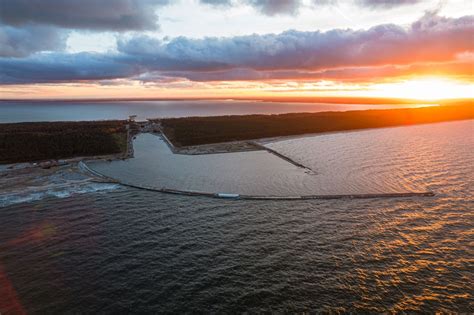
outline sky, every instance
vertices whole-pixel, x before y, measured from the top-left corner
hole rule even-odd
[[[219,98],[308,97],[375,97],[412,98],[425,100],[474,97],[474,21],[472,0],[429,1],[425,0],[112,0],[105,1],[86,0],[0,0],[0,99],[29,98],[49,99],[110,98]]]

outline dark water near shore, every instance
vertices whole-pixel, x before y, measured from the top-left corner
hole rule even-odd
[[[191,101],[121,101],[99,102],[59,102],[46,101],[28,102],[0,101],[0,123],[39,121],[69,121],[127,119],[131,115],[136,115],[139,120],[150,118],[195,116],[240,115],[251,114],[276,114],[294,112],[311,112],[334,111],[361,110],[376,108],[383,109],[424,106],[423,104],[402,105],[398,104],[377,105],[357,104],[331,104],[297,103],[266,102],[254,101],[211,100],[195,100]]]
[[[90,193],[70,194],[65,198],[53,197],[0,207],[0,289],[11,288],[8,302],[0,302],[0,308],[12,307],[15,301],[30,313],[164,313],[203,312],[207,313],[260,312],[344,311],[377,313],[390,311],[457,312],[473,313],[474,309],[473,275],[474,199],[473,190],[474,176],[472,150],[473,132],[473,121],[396,128],[371,135],[374,146],[360,148],[368,159],[348,161],[353,145],[360,146],[368,131],[355,134],[356,144],[345,143],[346,135],[338,134],[272,144],[275,149],[280,149],[306,163],[313,163],[322,176],[330,162],[317,166],[331,147],[324,139],[340,142],[331,158],[341,160],[341,170],[360,164],[359,174],[365,175],[368,171],[390,169],[395,177],[386,180],[389,185],[394,178],[410,185],[422,183],[437,194],[433,197],[414,197],[397,199],[268,201],[241,201],[170,195],[116,186]],[[386,156],[377,154],[378,142],[388,143],[399,151],[382,150]],[[312,148],[315,143],[323,151],[300,155],[301,148]],[[443,146],[433,143],[431,134],[445,129],[439,139]],[[461,127],[466,138],[456,140]],[[418,150],[426,153],[410,155]],[[348,181],[356,174],[348,174]]]
[[[456,191],[431,198],[415,198],[379,200],[359,200],[276,202],[223,201],[201,197],[183,197],[124,188],[113,192],[82,195],[65,199],[47,199],[31,204],[22,204],[1,209],[0,252],[1,268],[17,292],[19,301],[29,313],[141,313],[299,311],[338,310],[381,312],[390,310],[457,311],[473,311],[472,271],[473,197]]]

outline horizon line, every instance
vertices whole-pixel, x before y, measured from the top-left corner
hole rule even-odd
[[[84,102],[93,101],[97,102],[124,101],[201,101],[208,100],[213,101],[217,100],[228,101],[252,101],[275,102],[304,103],[335,103],[364,104],[369,101],[375,104],[391,103],[392,104],[401,104],[420,103],[435,104],[440,102],[467,101],[474,101],[474,98],[466,98],[464,97],[432,100],[434,99],[427,100],[421,99],[397,98],[369,97],[310,97],[312,96],[286,97],[280,97],[135,97],[105,98],[97,98],[93,97],[87,98],[0,98],[0,102],[12,101],[23,102],[42,102],[46,101],[55,102]]]

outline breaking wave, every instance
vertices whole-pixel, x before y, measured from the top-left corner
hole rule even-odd
[[[0,207],[4,207],[16,204],[23,203],[33,202],[52,197],[53,198],[67,198],[75,195],[88,193],[103,192],[119,189],[121,185],[106,183],[99,183],[88,181],[87,182],[66,184],[56,185],[46,185],[16,192],[16,191],[3,194],[0,194]]]

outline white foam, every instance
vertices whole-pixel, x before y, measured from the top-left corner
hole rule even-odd
[[[55,189],[49,185],[41,187],[37,187],[36,190],[32,190],[19,192],[13,192],[5,194],[0,194],[0,207],[5,207],[16,204],[32,202],[38,201],[48,197],[63,198],[67,198],[75,195],[89,193],[101,192],[114,190],[120,188],[120,185],[116,184],[87,182],[80,185],[72,184],[70,186],[64,185]]]

